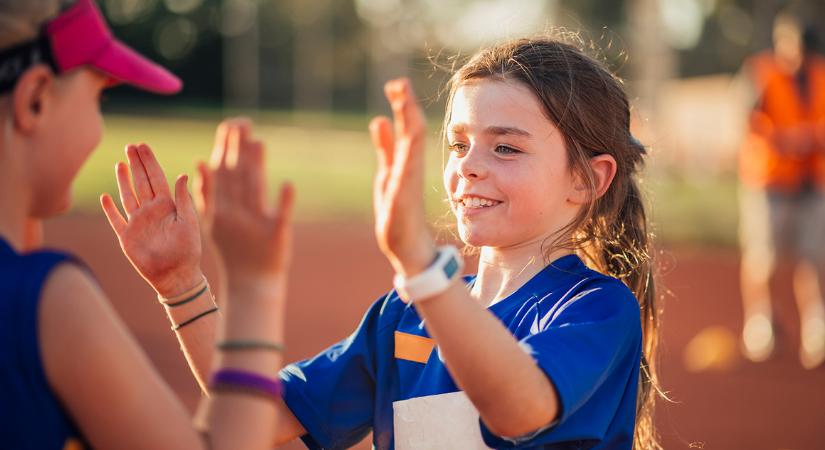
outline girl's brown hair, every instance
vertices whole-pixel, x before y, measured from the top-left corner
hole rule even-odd
[[[62,8],[74,2],[73,1],[63,0],[8,0],[0,2],[0,49],[5,49],[34,38],[38,33],[42,24],[59,13]]]
[[[635,177],[643,164],[646,148],[632,136],[630,129],[630,108],[621,80],[576,46],[548,37],[538,37],[511,41],[482,50],[455,72],[450,80],[446,121],[448,121],[452,98],[463,83],[475,79],[487,79],[517,81],[530,88],[542,104],[546,116],[557,126],[564,138],[571,170],[589,184],[589,200],[574,220],[558,233],[550,244],[552,248],[566,247],[575,250],[596,270],[620,279],[632,290],[639,302],[643,337],[643,344],[634,441],[634,449],[641,450],[660,448],[653,424],[653,410],[658,387],[655,361],[658,322],[651,247],[645,210]],[[617,162],[617,172],[610,187],[603,196],[596,198],[594,177],[589,162],[591,157],[609,153]]]

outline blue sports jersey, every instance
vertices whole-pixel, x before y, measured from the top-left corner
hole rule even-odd
[[[529,436],[508,439],[496,436],[487,429],[467,396],[455,385],[414,307],[405,303],[392,291],[372,305],[353,334],[311,359],[289,365],[282,371],[287,405],[308,432],[302,439],[310,449],[341,449],[351,447],[372,430],[376,450],[513,448],[520,449],[569,449],[573,448],[628,449],[632,447],[642,340],[639,305],[630,290],[618,280],[588,269],[576,255],[568,255],[553,262],[511,295],[487,308],[503,323],[551,380],[559,396],[561,409],[556,422]]]
[[[42,251],[20,255],[0,237],[0,448],[21,450],[80,449],[84,444],[76,427],[49,386],[40,357],[38,333],[38,309],[42,287],[52,269],[62,262],[73,259],[69,256],[61,253]]]

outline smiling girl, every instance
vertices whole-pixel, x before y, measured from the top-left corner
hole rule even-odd
[[[437,247],[426,225],[423,205],[425,136],[423,116],[407,80],[389,81],[385,89],[395,119],[375,118],[369,127],[379,161],[374,187],[375,228],[378,245],[396,271],[395,289],[376,301],[352,335],[310,359],[287,366],[282,373],[285,389],[276,435],[278,444],[300,436],[309,448],[340,449],[354,445],[372,430],[376,449],[591,448],[657,448],[651,420],[655,381],[656,311],[645,213],[635,179],[646,150],[631,136],[628,100],[618,79],[575,47],[548,38],[515,40],[479,52],[453,75],[445,121],[449,158],[444,169],[444,184],[463,243],[480,249],[479,274],[461,279],[462,258],[454,246]],[[248,124],[222,124],[238,137],[229,150],[219,143],[211,170],[203,168],[205,200],[220,217],[233,207],[220,192],[260,192],[260,180],[244,175],[259,157],[223,158],[222,153],[258,155],[260,145],[250,140]],[[206,323],[179,335],[197,373],[204,371],[212,349],[200,344],[211,331]],[[234,237],[240,248],[252,242],[239,228]]]

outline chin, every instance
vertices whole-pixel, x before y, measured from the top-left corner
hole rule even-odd
[[[496,246],[495,237],[481,230],[463,226],[459,224],[458,231],[459,236],[462,242],[467,245],[473,247]]]
[[[66,193],[58,198],[53,199],[49,202],[43,201],[39,201],[34,203],[30,216],[42,219],[46,219],[66,213],[72,207],[72,196],[71,191],[67,191]]]

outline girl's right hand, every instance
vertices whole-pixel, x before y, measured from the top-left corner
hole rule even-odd
[[[201,258],[201,241],[197,216],[186,187],[187,177],[183,175],[179,176],[175,184],[174,200],[164,173],[151,150],[146,144],[127,146],[126,152],[129,164],[119,162],[116,166],[116,175],[121,201],[127,217],[121,216],[110,194],[103,194],[100,199],[104,212],[117,236],[123,251],[135,268],[160,296],[170,298],[186,291],[201,282],[203,277],[200,266]]]
[[[252,138],[252,125],[248,119],[230,119],[221,123],[217,130],[214,148],[209,166],[201,161],[198,166],[198,176],[195,181],[195,202],[201,215],[202,228],[210,235],[221,254],[231,287],[246,283],[258,284],[282,279],[288,271],[291,258],[291,226],[294,191],[290,183],[284,183],[281,187],[277,204],[269,206],[266,200],[267,183],[265,174],[264,147],[261,142]]]

